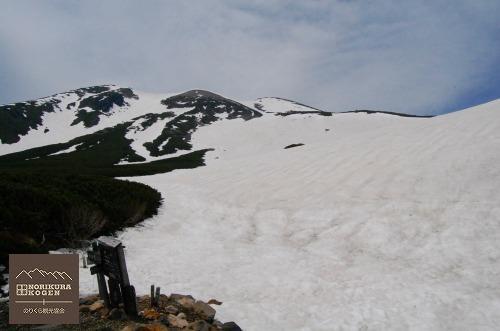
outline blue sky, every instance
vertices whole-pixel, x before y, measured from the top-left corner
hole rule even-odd
[[[296,100],[325,110],[338,111],[357,109],[374,109],[422,114],[437,114],[461,109],[500,97],[500,24],[496,15],[500,10],[500,1],[355,1],[276,1],[272,0],[248,1],[233,0],[223,1],[88,1],[54,0],[22,1],[2,1],[0,17],[0,104],[35,98],[83,86],[112,83],[151,92],[174,92],[197,88],[207,89],[239,100],[249,100],[264,96],[278,96]]]

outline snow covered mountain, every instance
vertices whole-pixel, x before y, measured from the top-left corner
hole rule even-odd
[[[332,116],[331,112],[322,111],[293,101],[272,97],[260,98],[253,102],[237,102],[208,91],[194,90],[178,94],[150,94],[112,85],[103,85],[84,88],[57,94],[36,100],[0,106],[0,155],[16,152],[32,148],[56,144],[66,143],[76,138],[98,132],[121,129],[124,138],[130,142],[131,150],[122,157],[121,163],[150,161],[166,155],[172,156],[192,149],[191,137],[200,127],[207,126],[217,121],[226,119],[230,120],[241,119],[247,121],[266,115],[270,116],[311,115]],[[73,141],[65,148],[52,153],[50,155],[79,151],[90,146],[82,146],[82,141]],[[35,157],[44,157],[49,155],[40,154]]]
[[[0,107],[0,122],[3,128],[0,134],[1,148],[0,153],[4,154],[35,147],[66,142],[77,137],[113,128],[119,125],[125,125],[125,137],[136,147],[124,161],[143,161],[147,159],[190,149],[190,136],[199,126],[206,125],[223,118],[232,119],[241,118],[247,120],[261,116],[260,112],[233,101],[207,91],[195,90],[176,95],[157,95],[137,93],[128,88],[119,88],[115,86],[96,86],[59,94],[33,101],[17,103]],[[69,151],[80,150],[76,145],[71,145]]]
[[[225,303],[217,310],[223,320],[235,320],[246,330],[495,330],[500,323],[500,121],[500,100],[450,114],[429,118],[412,118],[368,111],[332,114],[280,98],[262,98],[252,102],[238,102],[204,91],[197,90],[175,95],[157,95],[109,87],[104,91],[69,92],[34,102],[6,106],[18,116],[7,123],[25,123],[7,133],[0,131],[0,163],[35,158],[46,162],[106,146],[120,146],[121,152],[110,158],[115,165],[124,167],[203,151],[204,167],[131,178],[159,190],[167,198],[158,215],[137,227],[127,229],[118,236],[127,248],[127,262],[131,280],[139,294],[147,294],[150,284],[162,284],[164,292],[189,293],[202,299],[217,298]],[[98,285],[86,268],[80,272],[81,294],[94,292]],[[7,120],[2,117],[0,123],[4,129]]]

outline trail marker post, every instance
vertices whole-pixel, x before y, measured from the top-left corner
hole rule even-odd
[[[120,241],[109,237],[101,237],[92,243],[92,249],[87,252],[88,256],[88,264],[94,264],[90,269],[91,275],[96,274],[98,282],[99,294],[104,301],[106,307],[110,309],[118,307],[120,303],[123,303],[125,312],[130,316],[137,316],[137,307],[135,289],[129,282],[124,253],[124,247]],[[108,277],[108,287],[106,284],[105,276]]]

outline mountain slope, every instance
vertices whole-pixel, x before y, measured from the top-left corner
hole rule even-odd
[[[225,303],[218,312],[225,319],[237,319],[245,330],[411,329],[442,330],[495,329],[500,322],[498,276],[500,272],[500,167],[500,100],[479,107],[439,117],[418,119],[381,114],[340,114],[329,117],[306,115],[282,116],[263,116],[250,121],[220,121],[199,129],[192,136],[193,147],[215,146],[216,150],[207,154],[207,166],[135,179],[157,189],[169,198],[157,217],[145,222],[143,227],[125,230],[120,236],[127,248],[130,277],[137,285],[137,293],[147,293],[149,283],[166,284],[165,291],[188,291],[199,297],[216,297]],[[82,275],[82,293],[91,292],[95,288],[91,275]],[[304,143],[299,148],[283,149],[293,143]]]
[[[195,90],[167,97],[137,94],[130,89],[113,86],[97,86],[59,94],[38,100],[0,107],[4,127],[9,127],[10,131],[2,131],[0,152],[7,155],[0,156],[0,169],[51,169],[75,171],[82,173],[102,174],[119,176],[142,175],[168,171],[178,168],[190,168],[203,165],[203,156],[206,150],[193,151],[190,141],[192,135],[198,128],[222,120],[242,119],[246,121],[262,116],[260,112],[244,105],[207,91]],[[28,146],[38,146],[34,148],[24,149]],[[174,156],[168,159],[164,156]]]
[[[60,129],[69,133],[67,137],[48,134],[59,129],[57,125],[47,133],[51,143],[39,141],[43,135],[43,126],[29,132],[16,143],[0,145],[0,164],[15,168],[34,165],[52,167],[61,160],[65,167],[93,160],[87,169],[135,167],[129,176],[141,174],[154,162],[171,162],[174,157],[187,157],[196,152],[206,167],[132,178],[158,190],[166,200],[156,216],[137,227],[126,229],[119,236],[127,248],[127,261],[130,277],[139,295],[148,293],[148,283],[162,284],[165,292],[188,292],[199,298],[215,297],[224,302],[218,312],[223,320],[237,320],[245,330],[317,330],[356,329],[495,330],[500,323],[500,285],[500,222],[500,100],[455,113],[431,118],[414,118],[374,111],[332,114],[283,99],[263,98],[253,102],[239,103],[205,91],[194,90],[178,95],[155,95],[132,91],[138,98],[124,98],[129,105],[115,105],[106,112],[98,112],[99,122],[87,128],[83,121],[71,126],[78,114],[78,104],[72,107]],[[80,277],[82,294],[95,292],[95,279],[83,268]],[[49,117],[64,114],[62,110],[47,113]],[[25,151],[25,146],[40,148]]]
[[[323,111],[292,101],[280,98],[260,98],[253,102],[237,102],[208,91],[194,90],[179,94],[151,94],[111,85],[104,85],[78,89],[33,101],[23,102],[0,107],[0,168],[6,162],[11,166],[15,160],[17,166],[21,163],[28,167],[41,161],[51,164],[66,160],[79,164],[82,160],[94,157],[99,158],[98,166],[102,167],[105,159],[107,167],[137,163],[146,163],[205,149],[212,149],[218,146],[206,146],[202,148],[194,148],[190,138],[201,128],[213,125],[220,121],[241,119],[247,122],[261,117],[292,117],[299,120],[305,116],[332,117],[333,113]],[[103,146],[109,146],[105,155]]]
[[[57,142],[53,139],[67,139],[76,134],[90,131],[85,130],[93,127],[102,128],[109,123],[102,123],[103,118],[115,115],[115,107],[123,112],[130,106],[130,101],[139,99],[131,89],[105,85],[83,88],[50,96],[36,100],[0,106],[0,141],[3,145],[17,143],[28,138],[32,144],[36,144],[37,139],[44,137],[38,144],[51,141]],[[29,143],[21,148],[31,147]]]

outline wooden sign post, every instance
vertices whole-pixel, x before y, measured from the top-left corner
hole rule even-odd
[[[137,317],[137,309],[135,289],[129,282],[124,253],[124,247],[121,242],[113,238],[107,237],[99,237],[92,245],[92,250],[88,250],[88,264],[95,264],[90,268],[91,274],[97,274],[99,294],[108,309],[117,308],[123,302],[125,312],[130,316]],[[108,286],[106,285],[105,276],[108,277]]]

